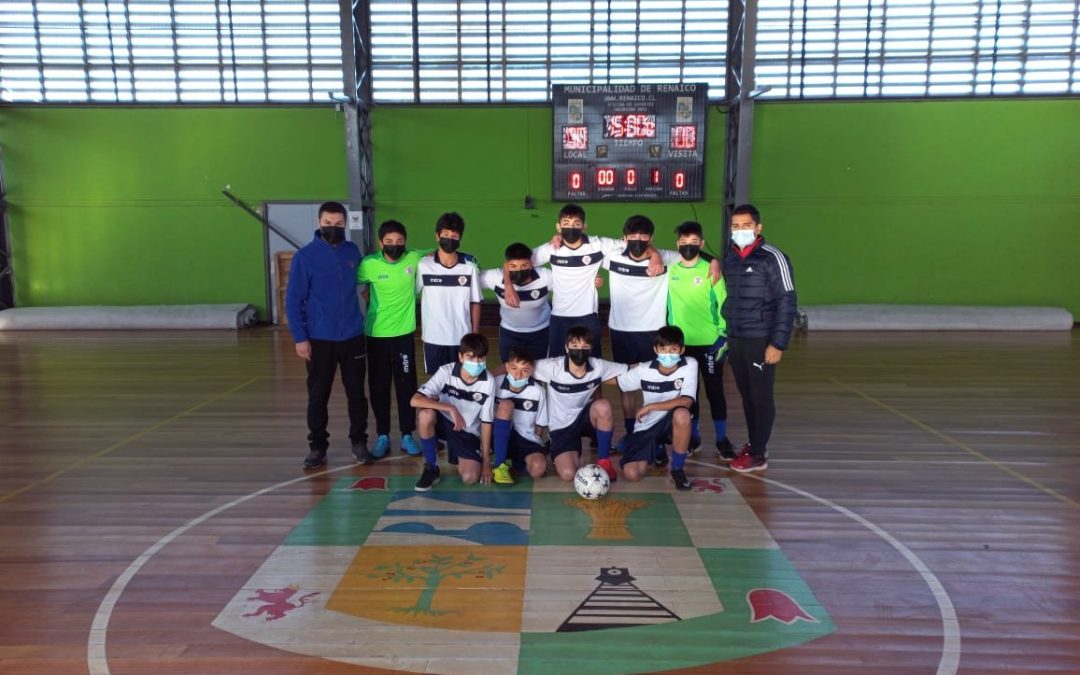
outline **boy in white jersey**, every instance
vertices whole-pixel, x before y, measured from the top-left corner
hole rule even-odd
[[[553,303],[549,332],[548,356],[560,356],[565,354],[565,344],[563,338],[570,327],[580,325],[588,327],[591,334],[592,356],[601,357],[601,325],[598,316],[598,297],[595,283],[597,273],[605,257],[621,252],[625,247],[623,240],[584,234],[587,227],[584,209],[576,204],[567,204],[561,210],[555,227],[557,235],[551,242],[542,244],[534,249],[532,259],[534,265],[550,264],[552,275]],[[653,264],[650,270],[654,276],[660,274],[663,266],[658,254],[650,250]],[[507,289],[505,302],[513,308],[520,301],[518,295]]]
[[[642,390],[645,403],[637,411],[637,422],[634,433],[629,436],[620,464],[625,478],[630,481],[639,481],[645,476],[658,444],[672,443],[673,448],[671,476],[678,490],[690,490],[691,484],[685,473],[684,468],[690,441],[691,423],[690,407],[696,398],[698,365],[694,358],[682,356],[685,350],[683,333],[678,327],[666,326],[657,331],[654,341],[655,358],[649,362],[643,362],[617,378],[618,384],[623,392]]]
[[[488,343],[483,335],[471,333],[461,338],[457,362],[441,366],[427,382],[421,385],[410,403],[417,410],[417,424],[424,461],[423,473],[415,486],[416,491],[427,492],[441,479],[437,461],[437,437],[446,440],[449,463],[456,465],[462,481],[467,484],[491,482],[490,456],[495,395],[494,378],[486,369]]]
[[[604,382],[611,382],[628,369],[626,365],[614,363],[590,356],[593,347],[591,330],[586,326],[574,326],[567,331],[564,344],[566,356],[546,358],[537,362],[533,378],[548,384],[547,400],[551,453],[557,473],[565,481],[571,481],[580,465],[581,437],[595,435],[597,443],[597,464],[605,469],[611,479],[615,480],[617,476],[609,457],[613,430],[613,419],[610,403],[602,397],[593,400],[593,395]]]
[[[435,228],[438,249],[430,256],[423,257],[418,265],[417,289],[421,296],[421,319],[426,373],[433,374],[441,365],[457,362],[459,342],[465,334],[479,331],[481,293],[478,278],[478,268],[472,256],[457,252],[466,225],[458,213],[444,213],[438,219]]]
[[[497,401],[495,419],[493,426],[494,466],[493,479],[497,484],[514,484],[510,466],[525,467],[534,480],[543,477],[547,468],[547,448],[540,437],[540,429],[549,425],[545,389],[531,377],[536,365],[532,356],[525,349],[515,348],[510,351],[505,364],[506,374],[496,377],[495,393]]]
[[[507,363],[511,349],[522,348],[535,358],[545,358],[548,350],[548,331],[550,319],[551,273],[547,268],[532,266],[532,249],[521,243],[513,243],[505,249],[505,271],[509,273],[509,280],[519,299],[519,307],[510,307],[506,301],[504,268],[497,268],[483,271],[480,275],[481,286],[494,292],[500,304],[499,353],[503,363]]]

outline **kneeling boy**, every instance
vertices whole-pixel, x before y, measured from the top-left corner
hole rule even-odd
[[[471,332],[461,337],[457,363],[446,364],[437,369],[430,379],[418,388],[410,403],[418,412],[418,429],[424,461],[423,473],[415,486],[415,491],[428,492],[440,479],[437,457],[437,437],[446,440],[449,462],[457,466],[462,481],[467,484],[491,482],[490,452],[494,411],[494,378],[487,372],[486,361],[489,347],[485,336]]]
[[[653,361],[640,364],[617,378],[618,384],[623,392],[642,390],[644,405],[638,409],[634,432],[629,435],[621,462],[624,477],[630,481],[638,481],[644,477],[651,462],[656,448],[670,441],[673,446],[671,476],[678,490],[689,490],[692,486],[684,470],[690,440],[691,426],[690,406],[696,401],[698,365],[695,359],[683,356],[685,349],[683,332],[677,327],[667,326],[657,332],[653,347],[656,357]]]
[[[495,392],[497,403],[493,427],[494,459],[494,481],[499,484],[514,484],[510,466],[525,466],[532,479],[543,478],[547,468],[547,448],[539,437],[540,428],[549,426],[545,389],[532,378],[535,363],[528,351],[518,348],[510,349],[506,365],[506,374],[496,377]]]

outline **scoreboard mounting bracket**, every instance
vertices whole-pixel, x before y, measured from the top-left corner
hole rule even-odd
[[[566,84],[553,86],[553,200],[558,201],[701,201],[704,197],[704,162],[708,91],[707,84]]]

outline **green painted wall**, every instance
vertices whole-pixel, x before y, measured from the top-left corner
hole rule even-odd
[[[70,108],[16,107],[0,109],[0,134],[11,208],[9,217],[18,303],[23,306],[174,304],[250,302],[265,311],[264,249],[261,225],[219,194],[226,183],[242,199],[256,205],[267,199],[315,199],[347,193],[342,119],[330,108]]]

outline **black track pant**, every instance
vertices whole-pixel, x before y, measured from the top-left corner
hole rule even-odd
[[[347,397],[350,426],[349,437],[353,443],[366,441],[368,403],[364,393],[364,381],[366,362],[365,338],[362,334],[348,340],[334,341],[311,339],[311,360],[307,362],[307,377],[308,397],[307,420],[309,431],[309,445],[312,450],[325,451],[328,447],[328,404],[331,394],[335,373],[340,368],[342,381]]]
[[[399,429],[403,436],[415,432],[415,412],[409,402],[418,389],[416,366],[416,347],[414,333],[393,337],[368,337],[369,391],[376,423],[377,435],[389,435],[391,426],[391,383],[395,389],[399,421]]]
[[[733,372],[742,399],[746,423],[749,432],[752,455],[763,458],[767,453],[767,446],[775,419],[774,389],[775,379],[775,365],[765,365],[764,351],[768,345],[768,338],[728,338],[729,351],[728,362]]]
[[[703,385],[709,404],[712,420],[727,420],[727,407],[723,387],[722,367],[723,363],[707,353],[710,346],[686,346],[685,355],[696,359],[699,366],[699,384]],[[699,413],[700,405],[696,396],[690,411],[693,417],[700,420]]]

